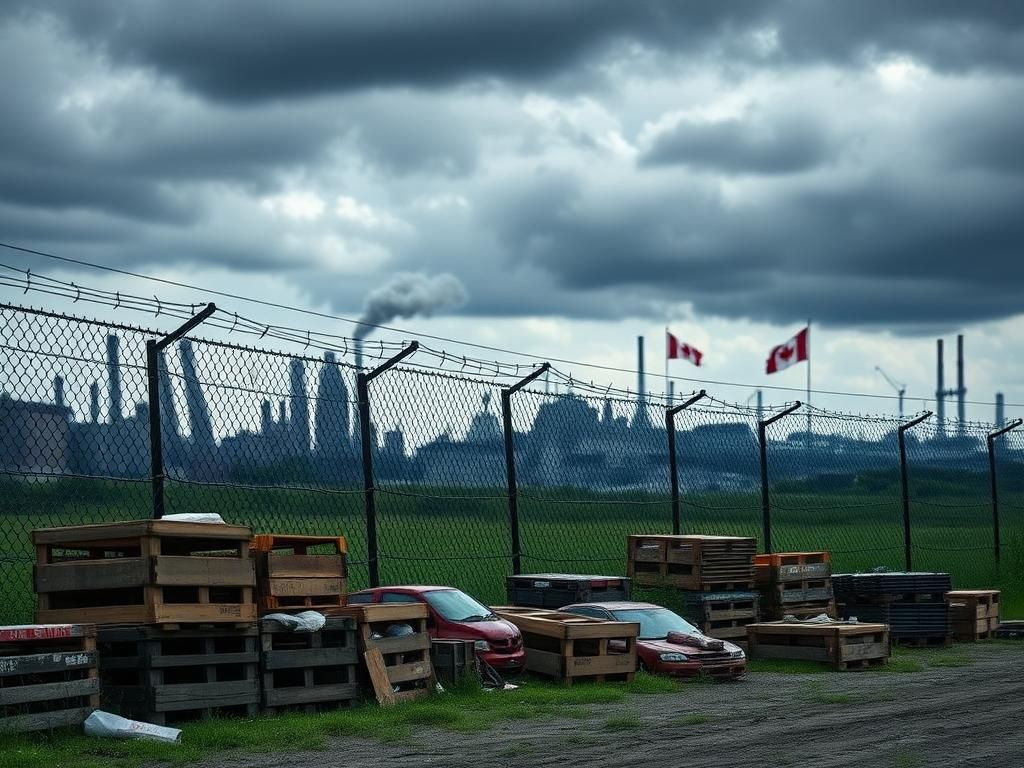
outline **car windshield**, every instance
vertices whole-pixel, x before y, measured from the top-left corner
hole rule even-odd
[[[672,631],[700,636],[702,634],[698,629],[681,617],[666,608],[650,608],[648,609],[634,609],[613,611],[614,619],[625,622],[638,622],[640,626],[640,638],[645,640],[664,639]]]
[[[459,590],[434,590],[425,593],[425,599],[441,617],[449,621],[481,621],[496,617],[491,610],[473,598]]]

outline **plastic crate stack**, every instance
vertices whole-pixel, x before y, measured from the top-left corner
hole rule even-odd
[[[220,713],[254,715],[259,703],[258,656],[254,566],[249,553],[251,530],[242,526],[162,520],[133,521],[37,530],[32,533],[36,551],[35,585],[38,596],[37,622],[95,623],[102,707],[128,717],[161,724]]]
[[[761,613],[765,621],[779,621],[790,615],[802,619],[819,616],[825,614],[833,618],[837,616],[832,583],[830,553],[821,551],[765,554],[755,556],[755,577],[761,596]]]
[[[759,595],[754,591],[755,579],[754,559],[757,548],[756,538],[695,535],[633,535],[627,539],[627,571],[634,585],[679,591],[682,613],[705,634],[715,638],[744,641],[746,637],[746,626],[757,621],[759,616]]]
[[[950,612],[944,595],[951,590],[950,574],[909,572],[886,572],[882,573],[846,574],[833,576],[833,584],[837,602],[845,619],[855,618],[859,621],[889,624],[892,642],[913,645],[948,645],[951,641]]]

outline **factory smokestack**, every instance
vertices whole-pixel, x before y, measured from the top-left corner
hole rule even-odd
[[[64,385],[64,379],[60,376],[55,376],[53,380],[54,394],[54,404],[59,408],[63,409],[66,407]]]
[[[98,422],[100,413],[99,398],[99,387],[98,382],[95,381],[90,384],[89,394],[90,399],[89,410],[90,421],[94,424]]]
[[[109,334],[106,339],[107,347],[108,399],[109,415],[111,423],[118,423],[123,419],[122,409],[122,388],[120,372],[119,351],[119,337],[114,334]]]
[[[959,423],[958,428],[958,435],[963,436],[964,432],[964,424],[966,417],[965,407],[966,395],[966,390],[964,378],[964,360],[963,335],[958,333],[957,340],[957,389],[956,393],[957,397],[957,409]]]
[[[996,428],[1004,427],[1005,421],[1004,397],[1003,393],[996,393],[995,406],[995,424]]]
[[[638,363],[638,400],[642,403],[645,399],[644,348],[644,340],[643,336],[637,336]]]
[[[356,347],[355,352],[357,368],[362,366],[362,341],[378,326],[389,322],[397,318],[430,317],[442,310],[463,305],[469,299],[465,287],[457,277],[447,273],[431,276],[419,273],[399,273],[386,283],[370,292],[365,299],[363,312],[355,328]]]

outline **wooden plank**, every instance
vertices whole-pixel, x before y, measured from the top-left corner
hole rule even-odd
[[[566,676],[575,677],[600,675],[605,674],[620,674],[635,671],[636,667],[636,659],[635,654],[610,654],[594,656],[574,656],[566,659]]]
[[[91,668],[97,666],[97,656],[94,650],[56,652],[26,655],[10,656],[0,656],[0,678],[15,675],[41,674]]]
[[[254,678],[248,680],[222,681],[182,684],[159,684],[152,687],[154,711],[169,711],[237,706],[247,704],[257,704],[259,700],[258,681]]]
[[[525,667],[528,671],[559,679],[565,677],[565,657],[558,653],[527,648]]]
[[[84,679],[6,687],[0,689],[0,706],[7,706],[38,702],[58,701],[76,697],[91,696],[99,693],[99,680],[95,678]]]
[[[397,684],[401,683],[427,679],[432,675],[432,668],[428,657],[426,660],[409,663],[398,664],[386,667],[388,679],[392,684]]]
[[[257,663],[259,659],[259,654],[255,651],[251,651],[232,653],[197,654],[163,654],[150,657],[144,657],[137,662],[137,667],[151,669],[162,669],[230,664]],[[105,656],[101,662],[104,670],[110,666]]]
[[[36,620],[41,623],[79,622],[86,622],[98,624],[138,624],[152,621],[150,612],[144,604],[134,606],[108,606],[89,608],[80,608],[37,610],[35,614]]]
[[[103,523],[33,530],[32,534],[33,544],[74,544],[136,539],[146,536],[162,536],[180,538],[241,540],[248,542],[251,537],[251,530],[244,526],[221,524],[193,523],[164,520],[139,520],[113,523]]]
[[[384,662],[383,657],[378,649],[372,648],[363,653],[365,663],[377,701],[382,706],[392,706],[397,702]]]
[[[203,586],[254,587],[256,582],[253,560],[234,557],[168,556],[162,555],[154,558],[152,583],[161,586]]]
[[[428,611],[427,606],[421,603],[396,603],[392,604],[370,604],[332,608],[326,615],[331,616],[350,616],[360,623],[397,622],[428,618]]]
[[[295,597],[339,595],[345,592],[344,580],[337,577],[331,578],[271,578],[267,584],[263,585],[265,594],[277,597]]]
[[[5,626],[0,628],[0,643],[39,641],[77,637],[96,637],[96,627],[93,623],[40,623],[38,624]]]
[[[750,647],[751,655],[757,658],[787,659],[817,661],[831,663],[833,659],[826,648],[822,646],[777,645],[769,643],[765,643],[763,639],[759,639],[755,647]]]
[[[842,662],[853,660],[881,658],[889,658],[890,652],[888,641],[882,642],[875,642],[851,644],[840,644],[839,648],[838,661]]]
[[[112,589],[142,586],[149,582],[150,574],[148,558],[136,557],[134,558],[114,558],[99,560],[84,560],[48,565],[35,565],[34,570],[35,591],[45,593]]]
[[[149,623],[214,623],[255,621],[257,617],[257,610],[254,603],[243,603],[239,604],[225,603],[197,604],[170,604],[165,603],[154,605]]]
[[[360,689],[358,683],[342,683],[308,686],[292,686],[280,688],[265,688],[263,703],[265,707],[292,706],[313,703],[326,703],[347,701],[357,699],[360,695]]]
[[[11,717],[0,717],[0,733],[7,732],[14,733],[56,729],[66,727],[81,726],[84,721],[96,708],[91,706],[42,713],[19,715]]]
[[[387,637],[369,640],[364,640],[365,648],[375,648],[385,655],[418,651],[429,651],[431,643],[429,636],[425,633],[418,633],[410,635],[395,637]]]
[[[324,667],[354,665],[359,663],[358,651],[354,647],[315,648],[280,650],[265,650],[261,656],[263,669],[268,671],[312,667]]]
[[[262,556],[258,564],[265,569],[268,577],[331,578],[339,578],[345,576],[345,563],[343,555],[283,555],[270,554]]]

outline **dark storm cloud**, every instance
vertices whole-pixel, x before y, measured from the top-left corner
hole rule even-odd
[[[960,71],[981,67],[1020,69],[1024,64],[1024,5],[1015,2],[943,0],[863,0],[853,3],[812,0],[673,2],[666,0],[505,0],[454,0],[370,2],[247,0],[179,0],[173,3],[119,0],[86,3],[56,0],[44,7],[67,21],[76,34],[95,42],[118,60],[149,66],[214,99],[245,101],[294,97],[383,85],[441,86],[467,79],[494,77],[535,82],[588,64],[588,58],[614,42],[633,41],[686,57],[710,52],[732,63],[829,61],[848,63],[866,55],[911,54],[936,68]],[[774,29],[780,46],[773,52],[758,51],[745,36],[754,31]],[[15,3],[22,13],[41,13],[35,3]]]
[[[640,158],[641,165],[649,166],[684,165],[691,168],[716,170],[728,173],[784,174],[810,169],[826,161],[833,153],[832,143],[824,128],[808,116],[789,115],[773,120],[737,118],[718,121],[683,121],[657,136],[650,147]]]

